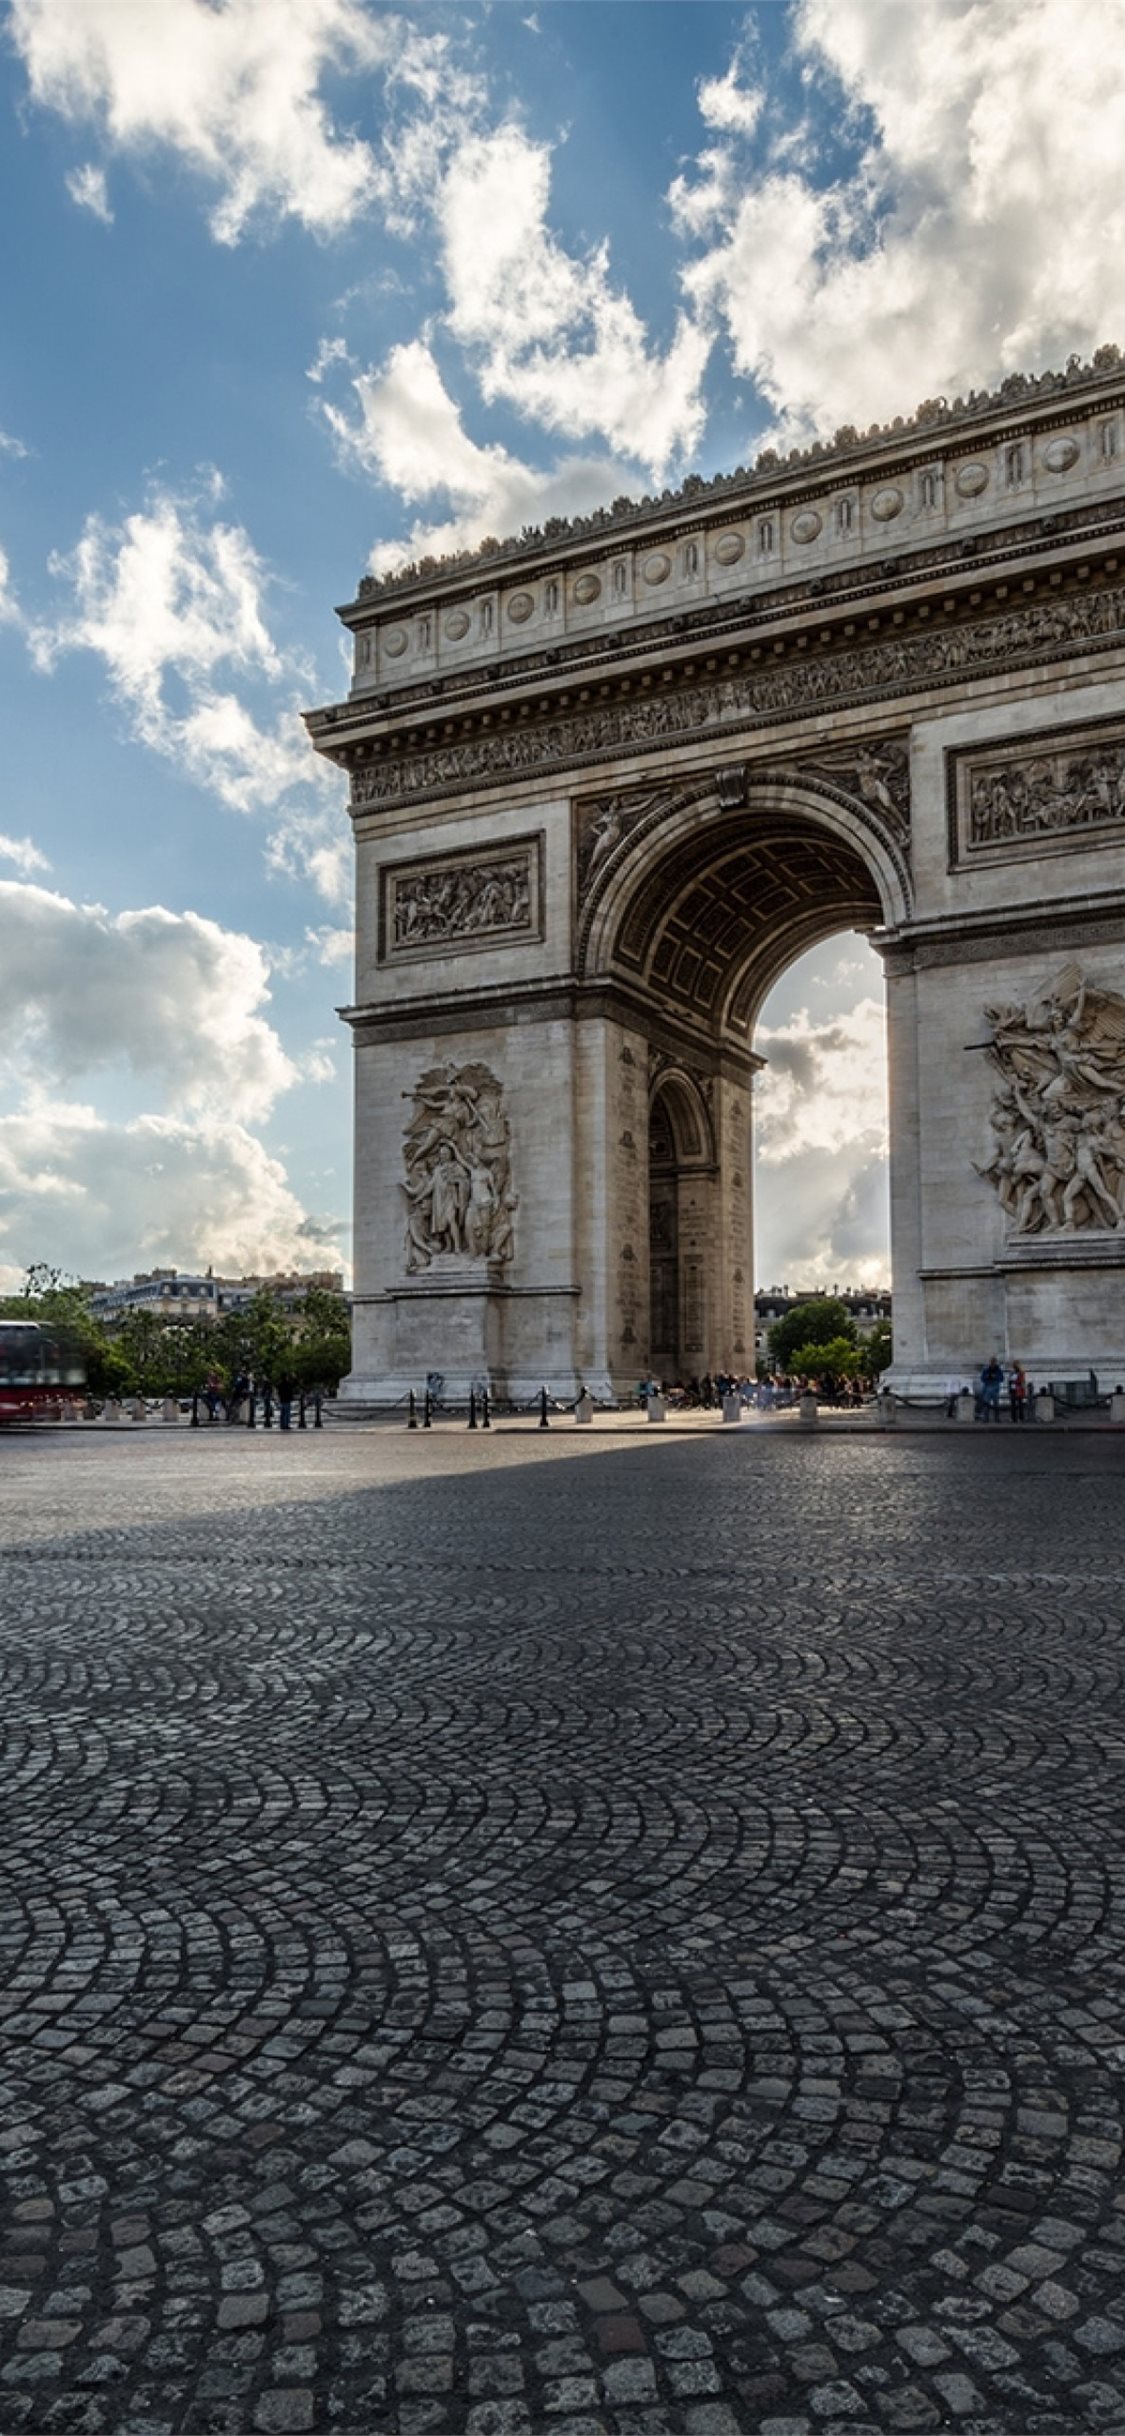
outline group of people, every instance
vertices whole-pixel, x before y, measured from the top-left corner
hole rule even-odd
[[[282,1374],[276,1382],[265,1376],[256,1378],[248,1371],[239,1372],[227,1390],[218,1371],[208,1373],[202,1393],[209,1423],[217,1423],[221,1419],[228,1425],[248,1425],[259,1409],[264,1426],[272,1428],[275,1409],[280,1429],[291,1429],[293,1405],[299,1394],[298,1382],[288,1373]],[[320,1390],[313,1390],[311,1399],[319,1406]]]
[[[1032,1390],[1022,1366],[1016,1362],[1005,1368],[994,1354],[981,1368],[976,1385],[974,1417],[975,1421],[1000,1423],[1002,1402],[1006,1393],[1010,1418],[1013,1423],[1022,1424],[1026,1419],[1028,1403]]]
[[[706,1374],[701,1378],[693,1376],[686,1381],[664,1382],[647,1375],[638,1382],[637,1399],[643,1407],[652,1395],[661,1395],[674,1409],[720,1409],[727,1396],[737,1396],[745,1409],[764,1411],[781,1410],[795,1403],[809,1382],[782,1373],[757,1381],[744,1374]],[[862,1382],[825,1375],[815,1383],[821,1402],[859,1408],[865,1400]]]

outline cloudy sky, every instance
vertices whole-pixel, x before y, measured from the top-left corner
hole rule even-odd
[[[1125,335],[1125,0],[804,0],[740,9],[709,0],[506,0],[394,8],[369,0],[7,0],[0,57],[5,304],[0,372],[0,651],[5,709],[0,841],[0,1276],[40,1257],[100,1277],[158,1261],[314,1265],[347,1244],[349,1101],[346,1045],[331,1010],[349,997],[349,848],[338,780],[308,755],[296,711],[345,690],[332,609],[367,568],[739,462],[779,435],[791,445]],[[767,1011],[760,1150],[760,1280],[874,1278],[886,1257],[879,969],[849,937],[787,974]]]

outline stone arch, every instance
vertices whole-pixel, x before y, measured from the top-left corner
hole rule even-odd
[[[649,1093],[650,1126],[659,1103],[663,1104],[674,1158],[681,1167],[692,1166],[707,1168],[715,1163],[715,1147],[712,1121],[705,1094],[698,1081],[682,1065],[657,1063],[650,1072]]]
[[[911,891],[907,847],[887,818],[843,790],[787,772],[755,779],[724,772],[678,790],[654,791],[621,815],[623,834],[591,877],[580,919],[578,970],[586,977],[623,977],[713,1033],[748,1041],[756,1013],[773,980],[795,956],[841,929],[895,928],[910,917]]]

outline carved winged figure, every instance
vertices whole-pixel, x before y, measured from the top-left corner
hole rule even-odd
[[[1125,1219],[1125,996],[1092,984],[1072,964],[1037,1001],[986,1008],[992,1034],[988,1054],[999,1075],[990,1118],[995,1143],[991,1159],[977,1171],[991,1183],[1015,1233],[1072,1233],[1091,1228],[1118,1230]]]

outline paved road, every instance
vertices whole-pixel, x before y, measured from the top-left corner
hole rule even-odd
[[[975,2436],[1125,2432],[1123,1591],[1125,1446],[1105,1437],[802,1441],[777,1434],[232,1437],[148,1434],[0,1444],[5,1760],[1,2143],[11,2200],[0,2267],[0,2432],[264,2436],[862,2436],[951,2428]]]

